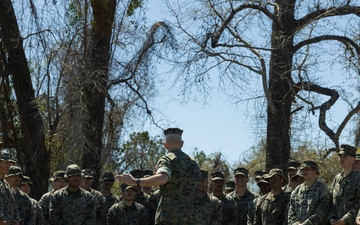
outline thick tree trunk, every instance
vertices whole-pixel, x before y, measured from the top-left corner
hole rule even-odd
[[[95,172],[94,187],[97,188],[101,165],[101,158],[103,146],[102,141],[105,110],[105,99],[107,94],[108,74],[108,70],[110,55],[110,43],[112,32],[112,26],[114,19],[116,4],[116,0],[92,0],[91,3],[94,16],[92,24],[92,29],[90,35],[90,55],[88,61],[88,74],[85,74],[84,98],[84,102],[86,106],[87,119],[85,121],[84,132],[86,141],[82,157],[82,167],[91,169]]]
[[[284,170],[290,156],[290,136],[291,114],[291,106],[293,99],[293,93],[290,86],[292,78],[291,77],[293,52],[292,47],[293,47],[292,28],[289,21],[294,21],[294,13],[290,11],[291,7],[290,5],[292,1],[286,1],[286,7],[282,7],[283,1],[278,1],[279,7],[277,12],[279,20],[273,23],[272,44],[273,52],[272,50],[270,65],[269,88],[269,92],[274,103],[276,111],[272,111],[268,106],[267,111],[268,118],[267,127],[266,161],[266,170],[268,171],[272,168],[280,168]],[[280,11],[285,8],[287,10]]]
[[[39,112],[39,109],[35,101],[35,95],[33,90],[31,77],[27,61],[23,47],[23,43],[20,34],[16,18],[11,0],[0,0],[0,19],[4,46],[7,52],[8,61],[6,69],[11,72],[21,123],[21,128],[23,139],[23,145],[17,149],[18,156],[23,164],[22,166],[26,175],[30,176],[34,183],[33,196],[38,199],[41,195],[47,191],[50,166],[50,156],[45,146],[44,129],[43,121]]]

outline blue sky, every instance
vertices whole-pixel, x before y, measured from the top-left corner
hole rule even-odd
[[[263,131],[255,128],[255,123],[253,115],[249,116],[246,112],[248,105],[234,105],[223,95],[218,90],[215,85],[206,105],[202,104],[201,101],[197,102],[191,99],[185,104],[181,103],[178,91],[179,89],[163,86],[159,86],[159,93],[154,105],[158,106],[161,113],[155,115],[155,120],[160,122],[160,126],[166,124],[172,127],[178,127],[184,130],[183,137],[185,144],[183,150],[191,155],[196,147],[208,154],[221,151],[224,157],[229,163],[234,164],[238,163],[240,156],[253,146],[256,146],[260,138],[265,135]],[[158,21],[169,20],[163,12],[164,6],[161,0],[153,0],[148,3],[149,9],[147,15],[149,24]],[[326,87],[332,87],[344,84],[337,80],[343,75],[335,70],[331,70],[331,73],[325,73]],[[323,138],[316,124],[317,116],[313,116],[309,115],[316,125],[309,126],[305,131],[303,135],[309,135],[309,139]],[[341,103],[337,103],[338,108],[330,118],[335,124],[340,122],[343,118],[343,112]],[[158,135],[162,135],[162,130],[149,123],[143,129],[148,130],[152,136]],[[163,72],[163,68],[159,67],[158,72]],[[311,131],[306,131],[314,128],[315,132]]]

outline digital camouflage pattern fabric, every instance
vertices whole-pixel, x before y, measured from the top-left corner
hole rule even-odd
[[[223,194],[222,196],[216,197],[217,198],[221,201],[222,205],[222,224],[225,225],[237,225],[237,206],[235,201],[231,196]]]
[[[20,191],[21,190],[15,190],[15,199],[17,202],[21,223],[22,224],[30,225],[35,224],[36,216],[35,218],[35,213],[33,209],[32,201],[31,201],[29,196],[25,193]]]
[[[12,189],[8,183],[7,183],[2,179],[0,179],[0,220],[6,221],[9,224],[11,224],[13,220],[20,220],[20,217],[18,209],[17,203],[14,196],[15,194],[14,190]]]
[[[46,220],[47,224],[50,224],[50,219],[49,215],[50,205],[51,195],[54,191],[53,189],[52,191],[48,192],[43,195],[39,201],[44,219]]]
[[[45,219],[42,213],[42,210],[40,204],[34,199],[30,198],[30,199],[32,203],[32,209],[35,215],[33,219],[34,219],[34,223],[32,224],[41,225],[47,225],[49,224]]]
[[[256,203],[254,219],[254,225],[287,225],[287,215],[288,205],[290,198],[288,194],[282,191],[277,195],[273,195],[271,192],[261,197]]]
[[[348,225],[352,225],[355,224],[355,220],[360,206],[360,172],[355,170],[351,170],[353,171],[345,177],[343,177],[343,173],[336,175],[330,187],[331,200],[330,203],[330,211],[328,217],[328,222],[332,218],[336,220],[341,219],[345,220]]]
[[[107,213],[108,211],[111,207],[112,206],[116,203],[117,203],[121,200],[118,198],[120,198],[119,196],[114,194],[110,194],[109,196],[105,197],[106,201],[105,202],[105,209]]]
[[[108,212],[106,208],[105,203],[106,200],[102,193],[94,189],[90,188],[90,190],[89,192],[93,195],[94,199],[94,204],[96,219],[96,224],[99,225],[104,225],[106,224],[107,212]]]
[[[208,194],[207,194],[202,198],[198,197],[196,205],[197,205],[199,212],[199,218],[200,224],[215,225],[221,225],[222,223],[222,204],[220,200],[219,200],[215,197]]]
[[[231,197],[235,200],[237,207],[237,224],[240,225],[247,224],[247,216],[249,209],[249,205],[258,195],[253,193],[249,191],[246,192],[243,196],[239,196],[236,191],[235,189],[234,191],[228,194]]]
[[[132,205],[128,206],[123,202],[125,201],[119,201],[121,202],[117,203],[110,208],[108,213],[107,220],[107,224],[110,225],[149,225],[150,223],[150,218],[148,212],[143,205],[140,204],[134,201]]]
[[[300,224],[309,225],[315,224],[320,225],[327,225],[327,216],[329,208],[330,193],[327,186],[320,181],[316,180],[314,184],[309,187],[306,187],[305,183],[300,184],[292,193],[291,195],[288,213],[288,225],[296,225]]]
[[[168,181],[165,185],[160,185],[160,192],[161,194],[155,217],[155,224],[162,223],[168,223],[173,225],[180,224],[197,224],[197,220],[198,216],[196,212],[195,202],[197,194],[197,189],[201,174],[198,164],[180,149],[175,149],[161,158],[157,164],[157,174],[166,174],[170,177]]]
[[[50,217],[50,225],[95,225],[96,221],[94,199],[92,195],[87,191],[81,188],[80,188],[75,192],[69,192],[66,187],[58,190],[54,192],[51,198],[49,215]]]

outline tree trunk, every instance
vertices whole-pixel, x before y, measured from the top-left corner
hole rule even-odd
[[[288,21],[294,21],[294,11],[290,11],[289,9],[295,9],[290,6],[292,1],[286,1],[286,7],[282,5],[282,1],[277,1],[279,5],[277,13],[279,19],[279,23],[273,21],[272,38],[271,42],[273,50],[271,54],[270,64],[269,87],[269,92],[274,103],[276,110],[274,113],[268,106],[267,111],[268,118],[267,127],[266,162],[266,170],[268,171],[272,168],[280,168],[284,170],[290,156],[290,152],[291,148],[290,143],[291,106],[293,99],[293,94],[290,86],[292,78],[291,77],[293,53],[293,32],[293,28],[288,24],[295,24]],[[285,8],[287,10],[280,11]]]
[[[110,55],[110,43],[112,32],[112,26],[114,19],[116,4],[116,0],[92,0],[91,3],[94,16],[90,36],[90,52],[88,62],[88,67],[87,74],[84,74],[86,82],[83,88],[84,92],[84,103],[86,106],[86,111],[87,117],[84,126],[85,144],[82,159],[82,164],[83,168],[88,168],[93,170],[95,174],[94,184],[94,188],[98,188],[98,181],[101,165],[101,158],[103,146],[102,141],[105,110],[105,100],[107,93],[108,75],[108,71]]]
[[[18,157],[23,164],[22,166],[26,175],[30,176],[33,181],[34,185],[32,190],[34,198],[39,199],[43,193],[47,192],[50,166],[50,156],[45,146],[44,127],[42,119],[35,98],[31,77],[20,34],[15,14],[11,0],[0,0],[0,18],[2,33],[2,37],[8,60],[6,69],[11,72],[21,123],[21,128],[23,139],[23,145],[17,149]]]

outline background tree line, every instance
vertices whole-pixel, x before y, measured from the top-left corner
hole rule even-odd
[[[168,13],[172,15],[176,22],[158,22],[150,25],[146,21],[146,1],[131,0],[119,2],[115,0],[59,1],[33,1],[13,2],[9,0],[0,0],[0,52],[1,98],[0,115],[3,147],[15,148],[18,162],[25,172],[33,179],[35,186],[33,196],[38,199],[47,190],[50,173],[71,163],[78,163],[81,167],[93,169],[97,177],[106,166],[120,172],[132,169],[131,162],[145,168],[151,166],[164,151],[157,140],[144,133],[133,134],[129,143],[123,143],[122,134],[127,133],[127,126],[139,122],[144,115],[152,120],[157,107],[149,105],[149,100],[156,96],[155,82],[158,78],[155,65],[161,60],[175,67],[173,72],[179,71],[177,81],[187,88],[179,90],[186,96],[191,96],[192,87],[206,97],[213,70],[220,78],[219,88],[239,105],[255,99],[256,117],[265,133],[264,142],[259,153],[264,154],[262,165],[267,170],[275,166],[283,169],[293,153],[301,155],[302,143],[299,136],[305,137],[311,114],[318,116],[318,128],[309,127],[323,131],[335,147],[339,147],[339,140],[345,127],[359,113],[360,107],[358,84],[360,67],[359,63],[360,39],[358,29],[360,10],[358,1],[297,1],[293,0],[257,1],[166,1]],[[341,76],[344,81],[340,86],[328,87],[326,77],[319,75],[319,65],[323,68],[339,68],[333,76]],[[340,99],[348,104],[342,122],[334,124],[331,119],[333,105]],[[213,159],[197,154],[199,162],[207,162],[212,169],[222,168],[226,173],[229,167],[221,163],[221,154],[215,155]],[[355,144],[359,144],[359,127],[355,139]],[[312,153],[321,156],[316,148]],[[138,154],[142,160],[137,161]]]

